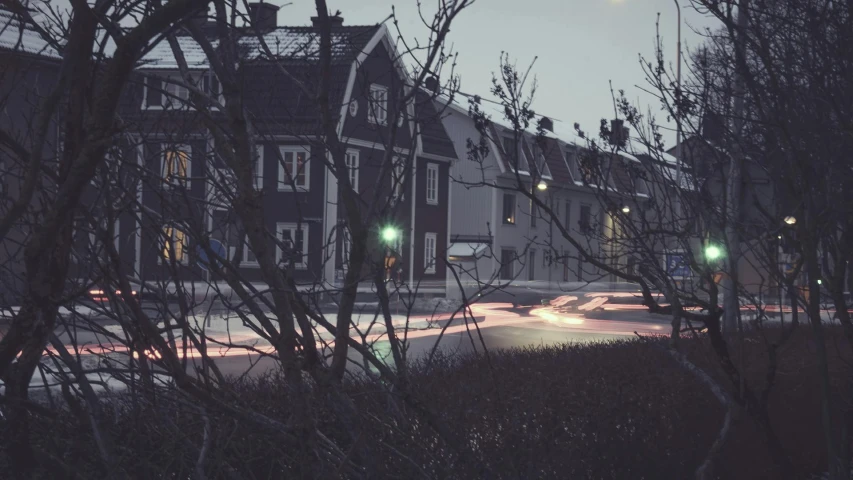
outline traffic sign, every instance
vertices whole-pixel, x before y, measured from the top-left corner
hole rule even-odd
[[[206,271],[209,270],[209,261],[207,252],[201,245],[197,245],[196,250],[198,258],[198,263],[199,267]],[[210,239],[210,250],[219,258],[226,258],[226,249],[222,242],[215,239]]]
[[[683,279],[690,276],[690,268],[686,258],[683,252],[674,252],[665,254],[665,270],[670,277],[678,279],[679,278]]]

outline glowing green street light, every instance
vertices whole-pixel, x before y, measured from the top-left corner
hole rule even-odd
[[[399,237],[399,231],[395,227],[391,226],[385,226],[381,231],[380,235],[383,242],[387,244],[391,244],[395,242]]]
[[[722,255],[722,251],[719,246],[713,245],[708,245],[705,250],[705,256],[707,260],[715,260],[719,259]]]

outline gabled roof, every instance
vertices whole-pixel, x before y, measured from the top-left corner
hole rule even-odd
[[[304,62],[313,62],[319,60],[319,32],[315,27],[293,26],[282,26],[264,34],[262,38],[274,57],[280,61],[299,63]],[[372,26],[341,26],[332,28],[332,62],[336,64],[350,64],[362,52],[381,26]],[[168,41],[164,40],[155,45],[141,60],[140,66],[147,69],[161,69],[176,70],[177,64]],[[206,56],[197,42],[190,36],[177,36],[178,41],[189,67],[195,69],[208,69],[208,62]],[[268,56],[260,41],[254,33],[248,32],[237,41],[242,58],[246,60],[266,59]],[[213,41],[213,47],[217,46],[217,42]]]
[[[7,10],[0,8],[0,49],[19,52],[54,59],[60,59],[61,55],[35,30],[22,22],[15,14]]]

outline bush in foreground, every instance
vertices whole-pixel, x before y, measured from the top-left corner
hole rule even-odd
[[[417,415],[374,380],[354,379],[345,386],[359,416],[351,430],[343,427],[332,410],[334,404],[314,390],[309,394],[314,407],[312,419],[324,434],[350,450],[348,456],[373,473],[369,478],[479,478],[486,467],[494,478],[572,478],[631,479],[690,478],[703,459],[720,426],[724,412],[705,386],[674,362],[666,352],[646,341],[634,340],[585,345],[567,345],[494,352],[488,357],[442,356],[430,365],[414,365],[409,379],[416,395],[446,424],[469,451],[457,456]],[[199,450],[205,435],[205,420],[198,408],[167,389],[144,401],[121,396],[104,401],[114,462],[133,478],[186,478],[196,475]],[[209,440],[203,467],[206,478],[346,478],[346,468],[326,461],[303,462],[315,449],[308,438],[300,449],[285,445],[277,438],[210,411],[207,418]],[[808,331],[802,331],[780,353],[779,374],[769,406],[772,422],[799,474],[805,475],[825,468],[818,395]],[[33,430],[34,440],[44,454],[69,466],[69,475],[87,478],[110,476],[100,464],[91,429],[74,421],[72,414],[40,419]],[[778,478],[762,440],[746,415],[739,415],[716,467],[717,478],[733,479]],[[276,374],[232,382],[232,401],[285,423],[292,419],[291,394]],[[744,359],[750,379],[760,385],[766,359],[758,336],[746,343]],[[684,342],[690,358],[708,372],[715,372],[714,359],[703,339]],[[849,394],[848,371],[841,348],[833,350],[833,374],[840,394]],[[43,478],[56,478],[56,471],[46,467]]]

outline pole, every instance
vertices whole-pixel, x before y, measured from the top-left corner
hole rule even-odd
[[[677,36],[677,62],[676,101],[676,123],[677,127],[676,146],[676,210],[675,212],[677,221],[681,213],[681,197],[680,199],[682,169],[681,164],[682,160],[681,155],[682,130],[680,110],[681,101],[681,10],[678,0],[674,0],[677,10],[677,21],[678,25]]]
[[[736,291],[738,263],[740,256],[740,243],[737,222],[740,216],[740,207],[742,167],[743,158],[741,153],[735,147],[730,154],[727,203],[727,212],[725,229],[728,248],[727,260],[729,265],[729,274],[723,284],[724,298],[724,308],[723,331],[728,334],[734,334],[737,329],[739,308],[739,299]],[[744,99],[746,87],[741,65],[737,65],[733,93],[733,128],[734,140],[738,141],[743,132],[744,122]],[[736,49],[741,49],[740,55],[745,55],[744,46],[742,39],[748,24],[748,0],[741,0],[738,7],[737,30]],[[740,59],[735,60],[740,63]]]

